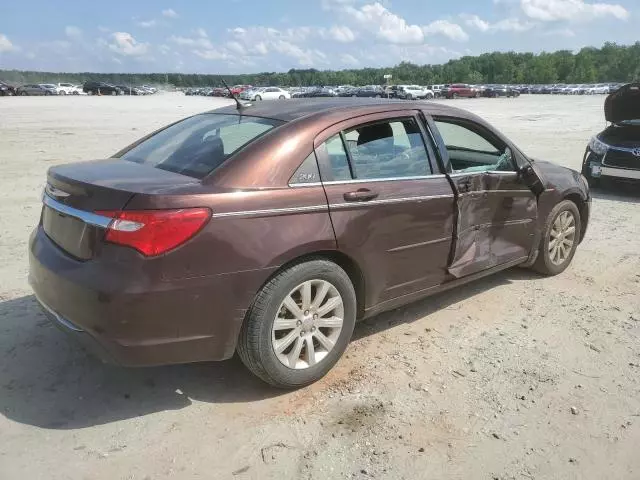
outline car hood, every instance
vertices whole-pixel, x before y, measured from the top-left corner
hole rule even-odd
[[[624,86],[608,96],[605,101],[604,108],[606,120],[613,123],[617,123],[628,120],[640,119],[640,83],[633,83]]]
[[[614,123],[608,127],[597,136],[601,141],[610,146],[617,146],[627,148],[634,148],[640,146],[640,124],[636,125],[620,123]]]

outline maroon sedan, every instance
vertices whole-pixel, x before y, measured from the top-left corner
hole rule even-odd
[[[465,111],[439,104],[386,100],[324,99],[266,103],[237,110],[229,107],[186,118],[152,134],[107,159],[50,168],[41,219],[30,240],[30,280],[38,299],[52,321],[96,350],[102,358],[126,365],[147,365],[229,359],[236,350],[249,369],[265,381],[283,388],[309,384],[326,374],[346,350],[356,321],[516,265],[532,267],[545,274],[559,274],[569,265],[587,227],[591,199],[586,181],[579,173],[525,156],[515,145],[481,119]]]
[[[478,90],[466,84],[452,84],[447,90],[446,94],[446,98],[450,99],[454,99],[463,97],[468,98],[477,98],[479,94]]]

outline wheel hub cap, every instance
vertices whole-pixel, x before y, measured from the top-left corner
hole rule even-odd
[[[333,349],[339,337],[342,328],[344,316],[344,307],[342,297],[334,285],[327,281],[318,279],[308,281],[299,285],[290,292],[282,302],[274,320],[272,331],[272,346],[278,360],[284,365],[293,369],[304,369],[315,365],[323,360]]]
[[[575,218],[572,212],[568,211],[562,211],[555,219],[550,230],[548,247],[549,257],[552,263],[556,265],[561,265],[567,261],[573,249],[576,238],[576,233],[575,229],[576,225]]]

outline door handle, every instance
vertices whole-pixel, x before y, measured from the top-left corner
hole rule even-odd
[[[345,194],[343,196],[346,202],[360,202],[369,201],[374,199],[378,197],[378,193],[372,191],[368,189],[363,188],[355,191],[343,193]]]

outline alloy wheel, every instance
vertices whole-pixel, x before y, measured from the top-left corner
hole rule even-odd
[[[575,218],[572,212],[565,210],[560,213],[556,218],[553,223],[550,233],[548,248],[549,254],[549,258],[554,265],[561,265],[569,258],[576,239],[575,233]]]
[[[344,305],[342,297],[335,286],[326,280],[315,279],[304,282],[293,289],[285,298],[279,308],[273,323],[272,332],[272,346],[278,360],[284,365],[293,369],[305,369],[318,364],[332,351],[340,335],[344,321]]]

